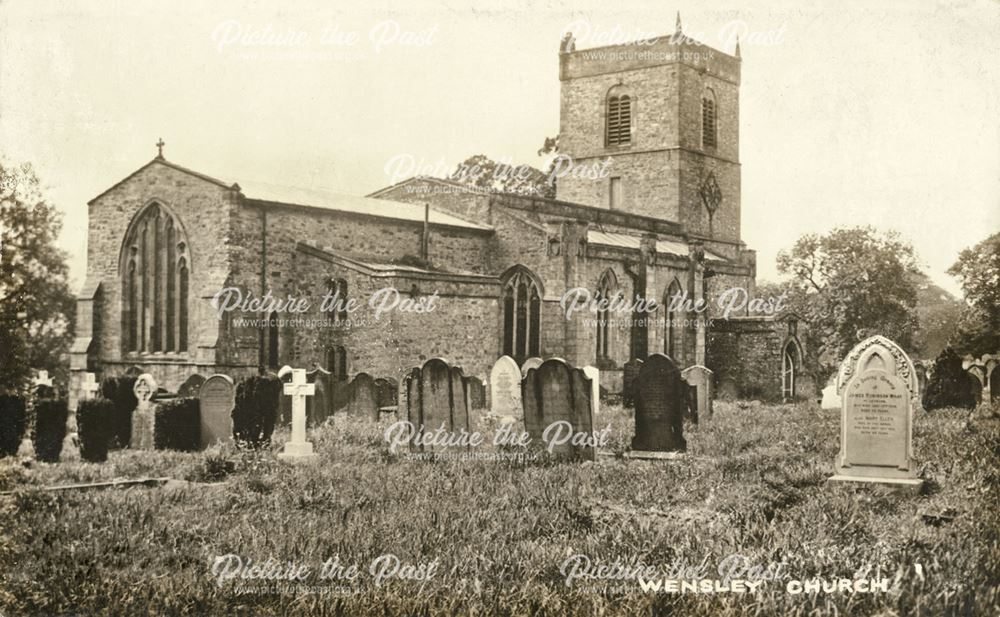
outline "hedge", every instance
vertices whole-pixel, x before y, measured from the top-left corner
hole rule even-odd
[[[103,398],[95,398],[80,401],[77,408],[77,427],[80,446],[80,455],[83,460],[93,462],[102,462],[107,460],[109,444],[112,437],[113,424],[115,416],[115,409],[112,402]]]
[[[38,400],[35,404],[35,429],[34,440],[35,458],[40,461],[49,462],[58,462],[66,432],[66,426],[68,415],[68,408],[67,401],[58,399],[47,398]]]
[[[114,408],[111,423],[109,447],[116,449],[127,447],[131,438],[131,421],[132,413],[137,405],[138,401],[134,394],[133,389],[136,380],[134,376],[123,375],[104,378],[101,383],[100,392],[101,397],[111,402]]]
[[[166,449],[184,451],[197,451],[200,446],[200,410],[198,398],[181,397],[159,403],[155,413],[154,438],[154,445],[156,449]]]
[[[24,399],[18,396],[10,395],[0,395],[0,458],[7,456],[15,456],[18,450],[27,426],[27,412]]]
[[[235,405],[232,413],[233,425],[233,436],[237,443],[255,448],[265,447],[270,444],[271,437],[278,416],[283,385],[276,375],[269,374],[257,376],[251,376],[240,381],[236,388]]]
[[[947,407],[957,407],[971,409],[975,407],[976,397],[973,388],[974,377],[962,368],[962,359],[956,354],[952,348],[948,347],[941,352],[935,361],[934,366],[923,397],[923,406],[927,411]]]

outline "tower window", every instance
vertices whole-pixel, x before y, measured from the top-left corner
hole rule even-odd
[[[711,92],[707,92],[702,99],[702,143],[704,148],[715,148],[717,145],[717,111],[715,99]]]
[[[622,206],[623,198],[621,177],[611,177],[609,187],[609,207],[616,210]]]
[[[631,106],[632,100],[628,94],[610,96],[607,101],[606,140],[607,145],[624,145],[631,143],[631,123],[632,111]]]

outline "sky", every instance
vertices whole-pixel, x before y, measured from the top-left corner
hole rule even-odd
[[[167,159],[229,182],[252,181],[363,195],[391,183],[400,172],[449,169],[472,154],[543,167],[536,151],[559,126],[558,44],[564,31],[573,30],[578,49],[673,32],[677,10],[688,35],[729,53],[740,33],[742,57],[740,122],[743,240],[758,252],[758,279],[777,280],[775,256],[802,235],[860,224],[895,230],[912,242],[930,278],[946,289],[959,294],[958,283],[945,273],[960,251],[1000,230],[1000,5],[990,0],[804,2],[785,0],[727,2],[689,1],[468,2],[459,0],[270,2],[229,0],[198,2],[0,0],[0,154],[7,163],[32,162],[65,221],[59,244],[70,254],[72,282],[80,284],[85,276],[87,201],[152,159],[162,136]]]

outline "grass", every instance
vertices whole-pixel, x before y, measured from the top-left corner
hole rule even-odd
[[[578,464],[547,461],[418,461],[388,451],[380,436],[385,426],[336,418],[337,425],[310,431],[320,460],[309,466],[289,466],[266,453],[256,455],[223,448],[195,454],[113,452],[106,464],[0,462],[0,490],[15,490],[0,500],[0,614],[189,614],[570,615],[988,615],[1000,613],[1000,512],[1000,427],[995,419],[970,419],[967,412],[952,409],[917,416],[913,442],[928,487],[924,495],[905,495],[878,488],[826,484],[838,446],[839,415],[807,404],[745,407],[719,403],[712,423],[686,427],[689,455],[676,463],[632,461],[613,455]],[[604,564],[716,564],[735,552],[757,565],[784,561],[790,579],[888,577],[893,585],[887,594],[788,594],[782,581],[765,584],[759,594],[672,594],[643,592],[632,582],[578,580],[569,588],[560,569],[566,557],[579,553]],[[317,567],[330,557],[364,570],[352,583],[309,581],[313,593],[239,593],[240,580],[218,585],[210,570],[215,557],[231,553],[263,563],[270,557]],[[366,571],[371,561],[388,552],[409,564],[438,563],[429,580],[387,580],[378,585]],[[162,487],[44,492],[41,485],[163,475],[182,480]],[[611,449],[619,456],[629,443],[633,422],[621,408],[604,409],[594,425],[613,424]],[[954,521],[928,525],[921,513],[956,512]]]

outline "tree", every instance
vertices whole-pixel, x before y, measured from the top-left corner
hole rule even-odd
[[[529,165],[515,165],[497,162],[482,154],[469,157],[457,165],[455,171],[451,173],[448,179],[488,192],[499,192],[550,198],[555,198],[555,183],[550,183],[547,174]]]
[[[60,358],[72,340],[72,320],[75,300],[69,290],[66,254],[54,245],[61,228],[61,215],[44,199],[38,178],[30,165],[12,166],[0,161],[0,389],[23,390],[32,369],[44,369],[54,374],[59,367]]]
[[[906,348],[911,348],[918,325],[915,307],[917,295],[913,274],[918,271],[913,247],[894,232],[881,234],[870,227],[837,228],[824,236],[809,234],[800,238],[789,251],[780,251],[777,261],[779,273],[792,276],[787,286],[789,307],[800,315],[807,324],[807,344],[818,372],[817,379],[824,381],[856,343],[873,334],[882,334]]]
[[[966,300],[953,342],[959,353],[968,353],[977,357],[987,353],[997,353],[1000,349],[1000,233],[996,233],[974,246],[963,250],[948,272],[959,279]]]

